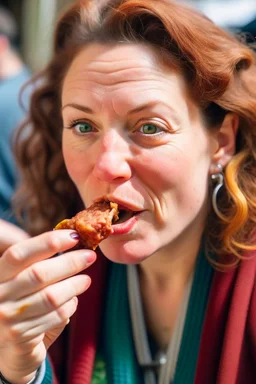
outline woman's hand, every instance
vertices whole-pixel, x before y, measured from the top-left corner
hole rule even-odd
[[[83,274],[76,275],[95,261],[96,253],[90,250],[72,250],[62,255],[52,258],[56,253],[63,252],[75,246],[78,241],[75,231],[65,230],[59,230],[45,233],[39,236],[19,242],[6,250],[0,259],[0,370],[6,379],[15,384],[21,384],[26,383],[33,378],[38,368],[45,359],[47,350],[60,334],[76,310],[77,304],[77,296],[84,292],[90,285],[90,278]]]

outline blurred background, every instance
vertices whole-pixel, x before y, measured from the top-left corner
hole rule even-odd
[[[64,7],[73,2],[72,0],[0,0],[0,5],[4,6],[10,10],[14,15],[19,27],[19,38],[17,42],[17,47],[24,61],[33,72],[40,70],[48,60],[51,54],[52,40],[52,32],[55,21]],[[228,29],[235,33],[242,31],[250,33],[248,36],[248,41],[256,41],[256,0],[187,0],[186,2],[199,9],[218,24],[223,27]]]
[[[61,10],[74,1],[70,0],[0,0],[0,4],[12,12],[17,22],[19,30],[19,38],[16,45],[24,61],[33,72],[40,70],[48,60],[51,54],[52,40],[52,34],[55,21],[58,17]]]

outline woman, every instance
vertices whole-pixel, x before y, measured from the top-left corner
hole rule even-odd
[[[251,384],[256,380],[255,285],[256,248],[254,234],[256,215],[255,187],[256,123],[255,59],[251,50],[194,10],[166,0],[124,0],[126,1],[76,2],[62,17],[57,25],[53,58],[46,69],[39,76],[41,86],[32,97],[30,119],[20,132],[17,142],[18,157],[23,173],[23,182],[17,198],[20,215],[24,220],[33,239],[26,239],[8,248],[0,260],[1,275],[0,334],[0,369],[3,379],[15,384],[38,383],[142,383]],[[113,234],[101,243],[97,258],[93,250],[73,249],[79,240],[76,231],[51,231],[60,219],[71,216],[102,196],[118,204],[125,212],[113,227]],[[90,270],[79,273],[91,265]]]

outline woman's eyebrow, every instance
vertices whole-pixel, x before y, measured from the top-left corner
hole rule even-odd
[[[147,109],[153,108],[155,106],[160,105],[165,107],[169,109],[173,118],[174,119],[176,123],[180,124],[180,118],[176,110],[172,108],[172,106],[165,102],[161,101],[153,101],[144,104],[133,109],[128,112],[127,115],[135,114]]]
[[[92,114],[95,113],[92,109],[86,106],[75,103],[67,103],[69,104],[65,104],[62,108],[62,112],[66,107],[71,107],[77,109],[86,113]]]
[[[176,110],[175,110],[168,104],[164,102],[158,101],[152,101],[154,102],[149,102],[136,107],[132,110],[128,111],[127,116],[141,112],[144,110],[151,108],[157,105],[161,105],[164,106],[169,109],[171,113],[173,118],[177,124],[180,124],[180,118]],[[90,114],[94,114],[97,113],[90,108],[84,105],[79,104],[75,103],[67,103],[69,104],[65,104],[62,108],[62,112],[65,108],[69,107],[74,108],[83,112]]]

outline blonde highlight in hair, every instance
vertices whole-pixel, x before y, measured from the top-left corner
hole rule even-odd
[[[243,165],[248,157],[248,150],[243,150],[234,156],[225,169],[225,185],[227,192],[227,196],[230,201],[230,206],[229,210],[226,210],[225,214],[221,213],[220,220],[222,223],[222,241],[216,243],[215,239],[211,243],[211,236],[208,240],[209,249],[216,254],[225,255],[231,254],[236,257],[231,263],[229,262],[226,266],[236,266],[240,261],[244,259],[243,255],[247,252],[252,251],[256,249],[255,243],[251,244],[245,241],[248,234],[247,229],[245,232],[245,228],[249,227],[253,228],[256,220],[256,207],[255,200],[246,189],[247,188],[239,186],[240,180],[239,175],[243,166]],[[220,268],[225,266],[225,262],[224,264],[216,263],[216,260],[211,260],[213,264]]]

